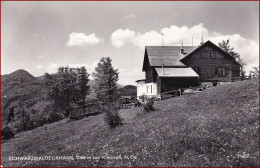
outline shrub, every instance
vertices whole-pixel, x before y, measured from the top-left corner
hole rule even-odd
[[[148,99],[146,103],[145,103],[143,107],[145,112],[149,112],[155,109],[153,108],[154,102],[154,98],[149,98],[151,99]]]
[[[106,124],[111,128],[113,128],[122,124],[122,119],[118,113],[119,108],[114,104],[111,103],[111,104],[103,106],[103,110],[102,110],[105,115],[105,118],[104,119]]]
[[[57,122],[58,121],[66,117],[61,113],[56,112],[52,111],[54,112],[51,112],[49,118],[47,119],[49,123]]]
[[[11,127],[7,126],[1,129],[1,139],[9,140],[10,139],[14,137],[14,133],[13,132],[10,128]]]

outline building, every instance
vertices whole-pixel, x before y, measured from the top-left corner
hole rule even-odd
[[[232,81],[236,78],[240,78],[240,64],[236,62],[236,59],[227,53],[210,41],[208,41],[196,47],[192,46],[146,46],[144,56],[142,71],[145,72],[145,79],[141,80],[137,80],[137,97],[140,98],[140,96],[152,97],[156,97],[161,98],[161,94],[170,93],[181,88],[187,88],[197,86],[203,82],[228,82]]]

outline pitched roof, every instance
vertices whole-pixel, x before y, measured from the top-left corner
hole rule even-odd
[[[180,52],[181,46],[146,46],[146,49],[150,65],[151,66],[162,66],[162,64],[165,66],[186,66],[180,61],[179,61],[181,58],[185,56],[185,54],[186,54],[192,51],[195,47],[193,46],[183,46],[184,51],[184,55],[180,54]]]
[[[207,44],[210,44],[217,48],[219,51],[228,56],[234,59],[235,59],[235,58],[226,52],[216,45],[210,41],[208,39],[208,41],[196,47],[192,50],[186,55],[183,57],[179,59],[182,60],[185,58],[186,58],[196,51],[202,47]]]
[[[199,77],[199,76],[192,68],[188,67],[189,68],[155,68],[157,73],[158,73],[159,77]]]

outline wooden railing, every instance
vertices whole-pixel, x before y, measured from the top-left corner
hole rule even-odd
[[[85,105],[85,110],[81,109],[75,109],[71,111],[70,116],[71,119],[79,119],[92,114],[96,114],[101,113],[102,104],[104,103],[89,103]]]

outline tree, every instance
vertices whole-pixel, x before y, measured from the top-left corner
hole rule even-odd
[[[22,122],[21,120],[22,126],[22,130],[24,131],[28,129],[29,127],[30,118],[30,114],[25,110],[21,102],[19,102],[19,111],[21,114],[21,118]]]
[[[250,78],[253,77],[259,77],[259,66],[253,66],[253,70],[251,71],[250,72]]]
[[[89,80],[89,73],[88,75],[86,68],[84,67],[80,67],[82,68],[77,68],[78,76],[78,80],[77,84],[78,88],[77,88],[79,93],[80,99],[78,103],[82,108],[84,111],[85,109],[85,101],[86,97],[89,93],[90,88],[88,84]]]
[[[94,89],[98,99],[103,102],[107,103],[115,101],[115,93],[117,89],[117,85],[116,84],[118,80],[118,73],[119,75],[118,69],[115,69],[112,65],[112,60],[108,57],[103,57],[100,61],[95,69],[95,72],[93,72],[93,75],[96,83]]]
[[[61,67],[59,68],[57,73],[53,74],[50,74],[46,73],[45,76],[45,84],[48,86],[49,90],[49,95],[50,99],[54,102],[53,107],[55,107],[63,111],[64,115],[67,117],[73,109],[80,107],[84,109],[85,108],[84,104],[85,104],[86,95],[89,94],[89,84],[88,86],[89,78],[88,80],[89,76],[85,67],[77,68],[72,68],[66,67]]]
[[[14,107],[10,107],[8,116],[7,121],[7,123],[11,122],[14,118],[14,110],[15,108]]]
[[[227,41],[224,40],[218,44],[220,48],[236,59],[236,60],[241,66],[240,72],[241,74],[241,78],[244,79],[245,79],[246,75],[245,76],[246,71],[245,73],[245,67],[244,67],[246,64],[241,58],[239,53],[238,53],[234,51],[234,47],[231,47],[229,43],[230,42],[229,38]]]
[[[104,121],[105,119],[105,123],[107,123],[110,128],[113,128],[117,126],[122,124],[122,120],[119,114],[118,113],[119,108],[118,107],[118,103],[114,100],[116,100],[116,94],[117,86],[116,84],[118,80],[118,70],[113,67],[111,62],[113,61],[108,57],[103,57],[100,61],[95,69],[95,71],[93,74],[96,84],[94,88],[94,90],[98,99],[104,103],[103,107],[101,108],[103,113],[105,114]]]

